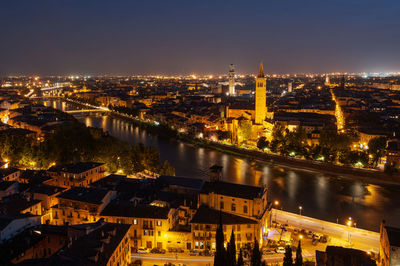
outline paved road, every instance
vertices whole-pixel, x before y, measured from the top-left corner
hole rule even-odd
[[[213,265],[214,257],[193,256],[189,256],[186,254],[181,254],[176,257],[175,254],[139,254],[135,253],[131,255],[132,261],[133,262],[136,260],[140,260],[143,262],[143,266],[150,265],[163,265],[166,263],[172,263],[176,265],[180,263],[180,264],[191,265],[195,266],[196,265]],[[283,261],[283,254],[273,254],[271,255],[265,255],[261,258],[269,263],[279,263]],[[303,259],[313,259],[315,255],[315,252],[311,252],[303,251]],[[295,253],[293,253],[293,257],[295,257]]]
[[[331,239],[332,243],[328,244],[344,246],[368,251],[379,252],[379,234],[375,232],[365,230],[348,226],[324,221],[279,210],[273,209],[272,212],[272,220],[281,223],[287,224],[296,228],[308,230],[326,235],[328,235]]]

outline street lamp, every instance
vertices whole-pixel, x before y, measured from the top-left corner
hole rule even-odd
[[[302,206],[299,206],[299,211],[301,217],[302,214]]]
[[[276,209],[275,212],[275,227],[277,227],[277,208],[279,204],[279,201],[275,200],[274,203]]]
[[[349,217],[346,224],[347,224],[348,228],[349,228],[348,235],[348,240],[350,246],[351,244],[351,237],[350,233],[351,227],[353,223],[352,219],[353,218]]]

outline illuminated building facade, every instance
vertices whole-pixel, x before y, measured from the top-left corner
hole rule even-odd
[[[228,80],[229,84],[229,95],[235,95],[235,78],[234,65],[232,64],[230,64],[229,69],[229,73],[228,77],[229,81]]]
[[[54,179],[47,183],[56,186],[64,187],[81,186],[86,187],[104,177],[105,170],[105,166],[103,163],[89,162],[79,162],[77,163],[61,165],[57,165],[53,166],[47,170],[48,174]]]
[[[264,75],[263,66],[261,62],[260,65],[259,72],[256,79],[255,105],[255,124],[259,124],[262,125],[266,117],[266,79]]]

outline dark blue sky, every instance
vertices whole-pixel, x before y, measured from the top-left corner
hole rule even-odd
[[[346,72],[400,71],[400,0],[277,0],[243,1],[227,0],[187,0],[183,1],[167,0],[128,0],[124,1],[114,0],[64,0],[23,0],[13,1],[2,1],[0,8],[0,75],[19,74],[138,74],[159,73],[171,74],[194,73],[203,74],[227,72],[229,63],[234,63],[238,73],[256,73],[260,59],[264,62],[266,73]]]

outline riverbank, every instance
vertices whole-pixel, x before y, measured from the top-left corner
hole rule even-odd
[[[374,170],[356,168],[315,161],[298,159],[291,157],[286,157],[274,154],[262,152],[257,150],[252,150],[238,147],[231,145],[227,145],[202,139],[194,139],[176,132],[171,129],[167,132],[164,128],[160,129],[160,125],[155,125],[151,123],[139,120],[131,116],[115,112],[110,110],[109,113],[113,116],[129,121],[135,125],[151,133],[178,140],[187,143],[232,155],[273,164],[284,167],[321,173],[328,175],[337,176],[350,179],[354,179],[374,184],[396,185],[400,185],[400,176],[396,175],[391,176],[383,172]],[[94,106],[73,100],[64,98],[62,98],[68,102],[85,107],[96,107]]]
[[[349,167],[336,165],[322,162],[298,159],[291,157],[286,157],[278,155],[238,147],[205,141],[201,143],[196,141],[195,144],[212,149],[217,149],[218,151],[238,154],[244,157],[274,164],[295,169],[317,172],[329,175],[338,176],[345,178],[355,179],[374,184],[399,185],[400,187],[400,176],[396,175],[392,176],[380,171]]]

